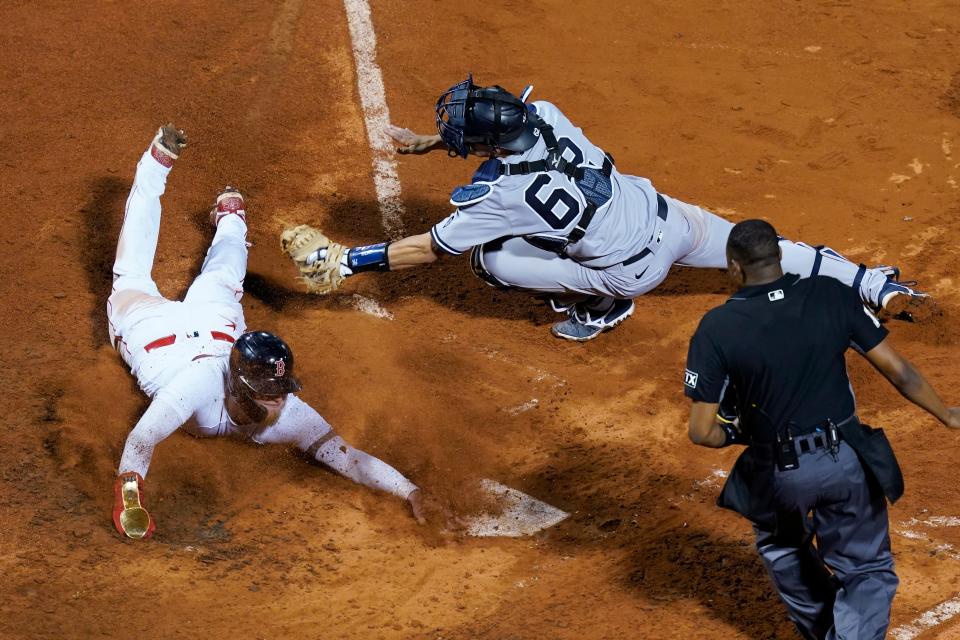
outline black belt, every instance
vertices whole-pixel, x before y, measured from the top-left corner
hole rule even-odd
[[[668,215],[668,208],[665,199],[658,193],[656,194],[657,206],[657,217],[666,222]],[[622,263],[624,266],[628,266],[641,260],[653,253],[651,249],[647,247],[637,254],[626,260]]]
[[[793,437],[798,454],[808,453],[822,449],[830,449],[831,447],[827,433],[823,431],[815,431],[815,432],[803,435],[797,435]],[[837,435],[838,440],[843,440],[842,435],[838,430]]]

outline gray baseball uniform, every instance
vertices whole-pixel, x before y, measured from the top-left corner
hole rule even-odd
[[[614,165],[607,181],[596,188],[603,200],[582,239],[568,246],[564,255],[542,248],[542,239],[566,239],[579,221],[589,201],[577,181],[557,171],[502,176],[501,159],[484,161],[474,176],[472,184],[455,190],[450,202],[458,209],[430,230],[435,246],[454,256],[472,248],[474,266],[501,285],[549,293],[573,293],[626,299],[645,294],[664,280],[673,264],[711,268],[726,268],[725,246],[733,224],[702,208],[657,193],[649,179],[620,173]],[[885,271],[857,266],[831,250],[783,240],[783,270],[804,276],[827,275],[858,289],[863,301],[879,307],[880,290],[888,280]],[[601,169],[606,155],[553,105],[539,100],[528,107],[553,129],[564,158],[574,165]],[[539,160],[547,156],[547,145],[542,135],[532,148],[508,158],[510,166]]]

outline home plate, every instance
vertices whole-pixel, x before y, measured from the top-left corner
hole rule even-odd
[[[569,514],[520,491],[511,488],[491,479],[480,480],[482,490],[496,498],[503,509],[499,515],[483,514],[466,518],[466,535],[478,537],[518,537],[527,536],[555,525],[567,518]]]

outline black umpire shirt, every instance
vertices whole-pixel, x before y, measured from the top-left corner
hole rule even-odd
[[[806,433],[830,420],[837,424],[855,414],[855,401],[846,370],[845,353],[851,343],[865,353],[877,346],[888,333],[875,316],[867,310],[854,290],[829,277],[819,276],[803,279],[794,274],[786,274],[773,283],[741,288],[723,305],[707,312],[690,342],[685,375],[685,394],[693,400],[708,403],[719,403],[729,383],[733,385],[740,414],[740,426],[746,436],[756,442],[775,441],[775,429],[782,431],[788,427],[794,433]]]

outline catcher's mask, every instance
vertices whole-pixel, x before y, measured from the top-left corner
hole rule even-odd
[[[269,424],[276,421],[285,403],[287,394],[299,391],[302,386],[294,374],[294,362],[292,352],[285,342],[273,334],[262,331],[246,332],[236,340],[230,354],[230,370],[229,391],[249,416],[256,422]]]
[[[436,118],[439,134],[449,148],[449,155],[467,158],[472,145],[484,145],[496,151],[523,152],[533,146],[539,138],[539,133],[523,101],[499,86],[480,87],[472,83],[472,73],[466,79],[447,90],[439,98],[436,105]]]

